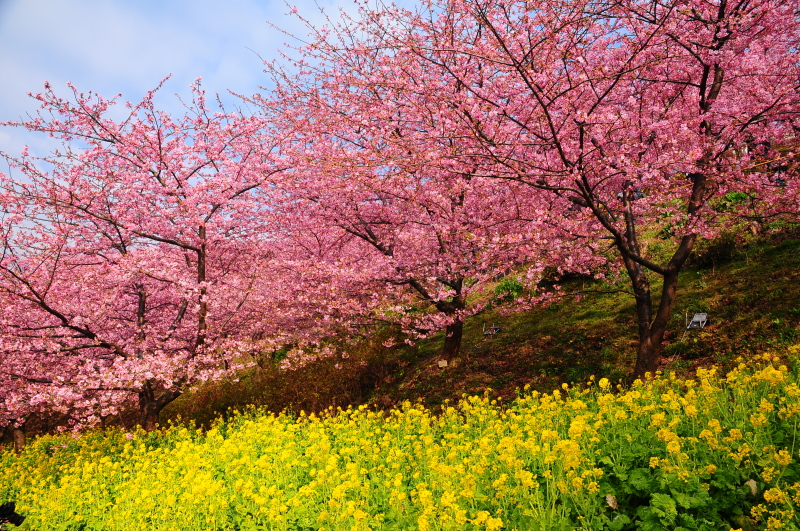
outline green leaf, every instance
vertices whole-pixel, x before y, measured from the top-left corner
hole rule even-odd
[[[661,493],[652,493],[650,506],[654,515],[656,515],[662,524],[666,525],[670,525],[674,523],[677,516],[677,508],[675,500],[670,495]]]
[[[698,486],[696,491],[692,493],[681,492],[671,489],[672,496],[680,507],[688,509],[693,508],[697,508],[712,505],[713,501],[707,491]]]
[[[628,484],[635,489],[639,491],[643,491],[644,493],[648,493],[652,490],[653,480],[652,472],[648,469],[642,468],[637,468],[632,471],[628,479]]]
[[[612,456],[605,455],[598,460],[598,463],[603,464],[610,467],[614,467],[614,460],[610,457]]]
[[[609,529],[613,531],[620,531],[624,529],[627,525],[631,523],[631,521],[629,517],[623,514],[619,514],[613,519],[609,525]]]

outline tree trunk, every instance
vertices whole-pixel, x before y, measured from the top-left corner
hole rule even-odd
[[[634,369],[634,377],[643,378],[648,374],[653,377],[659,365],[663,344],[663,340],[676,299],[679,273],[691,253],[698,234],[690,234],[683,236],[668,264],[664,268],[654,264],[648,264],[646,269],[663,276],[663,288],[655,315],[649,280],[641,256],[641,251],[638,241],[635,217],[631,207],[630,192],[626,191],[624,195],[626,230],[625,235],[615,233],[616,246],[621,255],[630,279],[636,301],[636,309],[639,340],[637,350],[637,357]],[[702,173],[694,173],[689,176],[693,184],[693,188],[687,211],[689,216],[694,215],[701,206],[705,190],[706,176]]]
[[[459,312],[465,308],[465,301],[461,293],[462,283],[462,278],[447,285],[456,290],[457,294],[448,301],[440,301],[436,303],[436,309],[448,316],[456,320],[445,327],[445,338],[442,353],[442,358],[450,362],[459,355],[463,333],[463,322]]]
[[[143,428],[148,432],[154,431],[157,428],[160,410],[156,401],[151,399],[152,392],[148,398],[148,393],[140,393],[139,398],[140,422]]]
[[[636,268],[642,275],[631,275],[633,289],[636,299],[636,308],[639,339],[637,349],[637,357],[634,370],[634,377],[644,378],[648,372],[653,377],[659,366],[664,338],[676,299],[678,280],[678,272],[683,264],[683,260],[676,268],[669,267],[664,277],[663,288],[655,317],[653,314],[653,303],[650,291],[649,281],[641,267]]]
[[[14,450],[17,456],[20,456],[26,444],[26,437],[24,429],[24,424],[20,426],[15,426],[13,429],[13,436]]]
[[[618,245],[630,280],[635,299],[638,337],[637,354],[633,376],[641,378],[647,373],[654,374],[659,362],[660,352],[660,341],[655,343],[651,328],[653,311],[653,303],[650,282],[645,269],[641,264],[635,261],[624,251],[627,247]],[[632,220],[629,220],[629,243],[638,253],[638,244],[632,229]]]
[[[179,391],[172,390],[166,391],[162,391],[158,396],[151,386],[148,382],[138,394],[139,403],[140,421],[141,425],[148,433],[157,429],[160,411],[168,404],[181,395]]]
[[[463,321],[458,320],[447,326],[445,330],[445,335],[444,346],[442,352],[442,357],[449,362],[451,361],[459,355],[463,332]]]
[[[462,294],[463,282],[463,278],[458,278],[454,280],[438,280],[457,293],[449,300],[440,300],[435,302],[434,305],[438,311],[454,319],[454,322],[446,326],[444,346],[441,355],[443,359],[448,361],[448,363],[459,355],[463,332],[463,322],[459,314],[466,306],[466,302]],[[407,283],[420,294],[424,300],[431,300],[431,296],[422,284],[417,280],[412,278]]]
[[[195,349],[197,354],[202,353],[206,341],[207,325],[208,304],[206,299],[207,295],[207,288],[205,287],[206,277],[206,261],[207,257],[206,242],[206,229],[205,225],[201,225],[199,229],[199,236],[201,243],[198,253],[197,272],[197,283],[202,286],[199,291],[198,325]]]
[[[644,378],[648,375],[653,376],[658,369],[662,347],[662,341],[647,332],[644,336],[640,335],[637,350],[637,356],[633,376],[636,378]]]

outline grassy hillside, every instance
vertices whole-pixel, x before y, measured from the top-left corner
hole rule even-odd
[[[229,408],[257,404],[272,410],[321,411],[328,407],[368,403],[383,409],[410,399],[433,407],[459,398],[464,394],[481,394],[488,390],[492,396],[513,397],[517,389],[527,385],[546,392],[565,382],[581,382],[593,375],[617,381],[629,374],[634,362],[636,333],[633,296],[623,293],[585,293],[581,299],[566,297],[544,308],[515,312],[507,303],[466,322],[461,358],[456,366],[440,369],[435,362],[443,340],[441,334],[412,346],[386,348],[381,345],[395,333],[388,329],[349,350],[347,359],[332,359],[298,371],[279,371],[272,365],[242,374],[238,382],[230,381],[210,385],[182,397],[163,412],[162,420],[193,419],[204,425]],[[784,229],[773,234],[755,238],[743,245],[733,235],[701,244],[681,276],[677,304],[667,336],[664,368],[688,375],[698,366],[713,364],[728,366],[736,356],[750,356],[768,349],[788,345],[800,337],[800,231]],[[711,322],[705,330],[684,333],[685,316],[707,311]],[[577,279],[566,283],[565,291],[616,289],[625,285],[611,286]],[[503,331],[486,340],[483,328],[496,323]]]

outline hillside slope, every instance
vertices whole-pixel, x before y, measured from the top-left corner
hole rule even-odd
[[[636,334],[632,296],[625,293],[585,293],[579,300],[568,296],[546,307],[516,312],[506,303],[469,320],[465,327],[461,358],[456,365],[441,370],[437,363],[442,334],[410,346],[384,347],[383,343],[396,337],[388,329],[348,350],[347,357],[331,359],[297,371],[281,371],[270,365],[241,375],[239,381],[219,382],[186,394],[162,412],[162,422],[188,418],[205,425],[227,410],[256,403],[271,410],[318,411],[333,407],[367,403],[379,408],[387,408],[409,398],[433,407],[459,398],[464,394],[484,394],[507,398],[515,396],[516,390],[527,385],[546,392],[565,382],[581,382],[594,375],[615,381],[625,378],[633,367]],[[784,231],[738,246],[733,238],[724,238],[701,246],[681,276],[678,297],[665,348],[664,369],[685,374],[704,364],[728,365],[736,356],[747,356],[794,342],[800,335],[800,231]],[[708,312],[711,324],[704,330],[685,332],[685,319],[697,312]],[[597,290],[622,287],[574,280],[565,284],[565,291]],[[488,340],[482,330],[493,324],[503,329]]]

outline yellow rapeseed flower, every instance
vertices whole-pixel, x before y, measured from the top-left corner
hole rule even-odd
[[[680,453],[681,449],[680,441],[676,440],[671,440],[667,445],[666,447],[667,451],[671,454],[676,454]]]
[[[784,450],[780,450],[775,456],[775,460],[779,465],[784,466],[789,465],[792,461],[791,455],[788,451]]]

